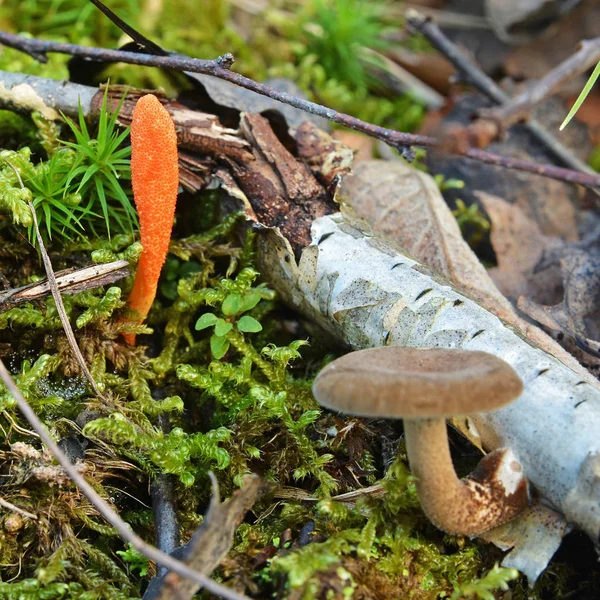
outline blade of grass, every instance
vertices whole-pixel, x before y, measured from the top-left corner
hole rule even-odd
[[[587,97],[599,76],[600,76],[600,61],[596,66],[592,74],[586,83],[583,89],[566,117],[560,126],[559,130],[563,130],[572,119]]]

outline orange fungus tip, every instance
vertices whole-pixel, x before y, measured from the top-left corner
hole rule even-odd
[[[146,318],[155,297],[159,276],[167,255],[172,231],[179,182],[177,140],[174,124],[168,112],[155,95],[148,94],[140,98],[133,111],[131,130],[131,174],[134,200],[139,216],[141,242],[143,247],[133,287],[128,300],[128,307],[134,316],[131,320],[140,324]],[[125,340],[131,344],[135,343],[135,334],[124,334]]]

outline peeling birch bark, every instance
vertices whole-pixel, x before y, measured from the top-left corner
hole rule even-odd
[[[93,97],[99,89],[68,82],[60,82],[55,80],[22,74],[0,71],[0,105],[4,108],[8,108],[20,112],[28,112],[39,111],[47,120],[55,120],[60,118],[59,110],[72,117],[77,117],[79,102],[85,115],[89,113]]]
[[[388,242],[376,237],[349,215],[338,213],[317,218],[313,223],[310,244],[303,252],[297,265],[290,245],[272,229],[261,240],[262,270],[286,301],[354,349],[392,344],[415,347],[458,347],[489,352],[507,361],[520,375],[526,387],[516,402],[496,412],[471,416],[458,422],[459,428],[488,451],[504,446],[512,449],[543,503],[562,514],[566,521],[584,530],[598,546],[600,530],[600,387],[592,377],[583,377],[552,356],[532,345],[499,319]],[[529,532],[536,530],[535,542],[519,559],[520,568],[534,580],[550,559],[566,529],[554,520],[543,536],[544,525],[538,514],[529,524]],[[528,543],[524,534],[522,544]]]

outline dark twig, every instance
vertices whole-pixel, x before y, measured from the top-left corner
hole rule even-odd
[[[0,358],[0,378],[14,397],[21,412],[37,433],[69,476],[96,509],[118,532],[122,539],[128,542],[143,555],[159,564],[169,568],[173,571],[196,582],[211,593],[228,600],[249,600],[248,597],[222,585],[148,544],[133,532],[128,524],[123,521],[104,499],[103,500],[70,461],[54,441],[42,423],[21,393]]]
[[[371,124],[345,114],[276,89],[233,72],[226,65],[232,65],[233,57],[228,54],[213,60],[196,59],[178,55],[160,56],[100,48],[96,48],[29,38],[5,32],[0,32],[0,43],[22,51],[33,56],[42,53],[53,52],[77,56],[100,62],[118,62],[198,73],[214,76],[278,101],[364,133],[400,149],[412,145],[435,146],[437,142],[435,138],[404,133]]]
[[[167,554],[171,554],[180,544],[179,520],[177,516],[174,478],[173,474],[161,473],[152,481],[150,488],[154,518],[155,539],[156,547]],[[157,419],[159,428],[167,435],[171,430],[169,416],[165,414],[160,414]],[[166,567],[160,567],[157,575],[160,577],[166,574],[168,570]],[[164,390],[156,390],[161,392]]]
[[[33,39],[0,31],[0,43],[18,49],[36,57],[47,52],[55,52],[78,56],[101,62],[118,62],[171,69],[177,71],[187,71],[214,76],[314,115],[319,116],[382,141],[398,150],[403,151],[412,146],[437,147],[440,141],[434,137],[409,134],[378,126],[312,102],[303,99],[252,80],[229,70],[233,57],[229,54],[214,60],[193,59],[185,56],[159,56],[99,48],[93,48],[71,44]],[[462,154],[466,157],[503,167],[516,169],[560,180],[592,187],[600,187],[600,175],[559,168],[553,166],[524,161],[520,161],[474,149],[468,149]]]
[[[438,51],[446,57],[455,67],[466,81],[472,85],[496,104],[501,106],[510,105],[514,100],[507,94],[457,47],[441,30],[437,24],[416,11],[412,10],[407,12],[407,21],[408,25],[426,37]],[[533,136],[543,144],[565,165],[571,168],[592,175],[596,173],[589,166],[579,159],[566,147],[543,127],[538,121],[531,119],[526,124]],[[499,119],[494,118],[491,122],[497,125],[496,133],[500,134],[502,129],[508,126]],[[468,154],[472,159],[477,157]]]

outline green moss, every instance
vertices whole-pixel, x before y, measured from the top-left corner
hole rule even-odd
[[[131,326],[119,320],[131,279],[110,287],[64,296],[66,310],[85,358],[105,397],[102,403],[92,395],[80,373],[50,297],[0,313],[0,348],[22,391],[57,440],[86,450],[80,466],[89,481],[147,541],[153,541],[153,520],[147,484],[160,473],[176,474],[177,510],[185,540],[200,523],[208,498],[207,471],[215,469],[224,497],[240,483],[245,473],[256,472],[275,485],[236,532],[234,547],[217,575],[252,587],[255,597],[318,598],[409,597],[413,598],[488,597],[504,588],[515,573],[494,567],[501,554],[480,544],[437,532],[422,515],[403,451],[387,470],[381,465],[382,437],[393,435],[381,424],[322,412],[311,394],[312,377],[325,360],[317,339],[310,348],[287,332],[290,313],[283,313],[274,292],[259,281],[251,234],[240,247],[235,230],[243,216],[235,213],[218,222],[220,192],[206,191],[193,200],[201,209],[188,226],[194,234],[173,240],[155,303],[134,349],[121,342],[120,334]],[[122,198],[129,199],[126,135],[105,112],[99,134],[82,121],[59,134],[73,142],[69,149],[58,143],[59,129],[35,116],[31,119],[0,112],[0,134],[6,142],[0,166],[1,231],[0,271],[14,287],[43,277],[42,267],[24,236],[31,220],[26,201],[33,199],[55,268],[124,257],[135,263],[141,250]],[[276,75],[292,77],[311,99],[377,123],[408,130],[418,125],[423,109],[406,97],[398,98],[373,85],[360,61],[345,61],[356,44],[374,47],[386,19],[367,2],[351,2],[340,23],[335,20],[344,3],[315,1],[295,20],[282,1],[250,21],[245,31],[235,25],[236,10],[229,3],[211,0],[199,12],[193,0],[145,4],[145,11],[125,0],[110,4],[112,9],[165,47],[205,58],[232,51],[242,72],[257,78]],[[3,498],[38,517],[34,520],[0,509],[0,598],[137,599],[152,570],[125,546],[69,481],[29,429],[4,386],[0,389],[0,459],[3,465]],[[7,27],[50,38],[117,47],[122,34],[91,6],[65,0],[9,1],[0,10]],[[129,65],[113,65],[105,70],[113,79],[135,86],[181,88],[181,79]],[[0,66],[66,79],[66,57],[53,56],[48,66],[8,49],[1,50]],[[541,581],[558,598],[565,589],[566,574],[549,570]],[[511,585],[515,599],[530,595],[522,579]],[[311,23],[331,33],[326,39],[311,34]],[[334,493],[357,492],[350,502],[334,497]],[[160,416],[168,416],[172,429],[159,428]],[[335,63],[341,56],[347,69],[337,72]],[[362,31],[365,10],[369,27]]]

